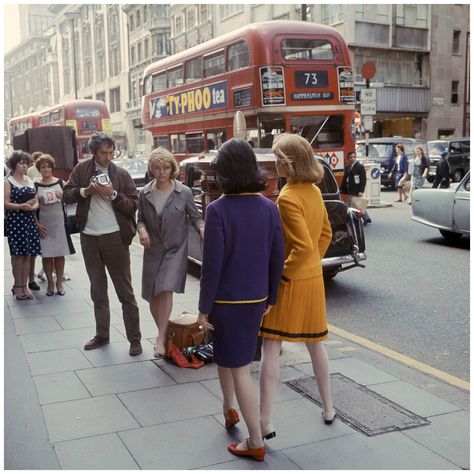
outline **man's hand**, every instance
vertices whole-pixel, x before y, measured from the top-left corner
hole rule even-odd
[[[95,182],[95,186],[97,191],[104,196],[109,198],[113,195],[114,191],[112,183],[110,181],[108,184],[104,185],[97,182]]]
[[[92,180],[90,184],[85,188],[84,192],[86,196],[90,196],[94,195],[98,193],[98,190],[96,186],[94,181]]]

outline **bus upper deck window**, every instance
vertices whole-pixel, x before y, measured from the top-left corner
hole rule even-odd
[[[334,56],[332,46],[327,40],[321,39],[286,39],[282,41],[282,46],[281,48],[284,59],[291,60],[331,60]]]
[[[165,90],[167,87],[167,83],[166,72],[163,72],[152,76],[152,84],[151,86],[152,92],[157,92]]]
[[[214,53],[204,57],[204,77],[210,77],[215,75],[220,74],[225,72],[225,63],[224,50]]]
[[[170,88],[178,86],[181,86],[183,83],[183,68],[181,65],[180,67],[170,70],[169,70],[167,75],[168,77],[168,87]]]
[[[249,51],[247,43],[241,42],[236,44],[229,47],[227,52],[228,60],[228,70],[230,71],[235,70],[249,66]]]
[[[144,91],[143,95],[148,94],[150,94],[152,91],[152,81],[151,76],[148,76],[144,78],[143,93]]]
[[[199,58],[195,58],[190,60],[185,63],[185,83],[191,83],[200,80],[202,77],[202,60],[200,56]]]

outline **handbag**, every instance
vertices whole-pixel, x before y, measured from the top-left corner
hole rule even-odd
[[[183,368],[192,368],[196,369],[202,367],[205,363],[202,361],[197,359],[196,355],[192,354],[188,356],[184,355],[182,351],[174,344],[172,340],[169,340],[167,344],[167,358],[171,359],[178,367]]]
[[[186,347],[192,346],[196,346],[203,343],[204,339],[204,332],[197,321],[198,315],[184,312],[175,319],[169,321],[166,337],[166,344],[168,347],[168,342],[171,342],[181,350]]]
[[[67,233],[70,235],[70,234],[79,233],[80,231],[77,225],[76,215],[75,214],[76,204],[70,204],[64,206],[65,224]]]
[[[364,213],[365,213],[368,206],[369,201],[366,197],[361,197],[353,196],[351,199],[351,207],[353,207]]]

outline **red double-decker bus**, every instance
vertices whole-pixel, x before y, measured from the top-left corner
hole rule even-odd
[[[23,132],[28,128],[33,128],[47,126],[58,126],[56,125],[69,126],[75,130],[77,143],[78,155],[79,159],[86,157],[89,152],[87,147],[87,143],[90,137],[94,132],[100,131],[112,135],[110,119],[108,110],[104,102],[95,100],[85,99],[78,99],[50,107],[40,112],[13,118],[9,121],[11,137]]]
[[[144,73],[144,94],[142,108],[142,126],[153,134],[154,145],[168,147],[179,160],[219,147],[222,142],[234,135],[233,128],[235,112],[241,110],[246,120],[246,138],[257,148],[270,148],[275,135],[284,132],[298,133],[307,138],[317,153],[328,161],[340,181],[347,152],[355,149],[353,120],[355,99],[351,62],[347,46],[341,35],[333,28],[308,22],[279,20],[251,24],[159,61],[147,67]]]
[[[24,133],[25,130],[38,127],[39,121],[39,113],[31,113],[12,118],[9,122],[10,137],[12,138],[17,135]]]

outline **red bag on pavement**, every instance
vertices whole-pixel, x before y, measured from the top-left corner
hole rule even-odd
[[[204,362],[197,359],[197,358],[194,354],[187,358],[175,344],[170,340],[169,342],[168,340],[167,357],[170,358],[178,367],[185,368],[192,368],[196,369],[202,367],[204,364]]]

